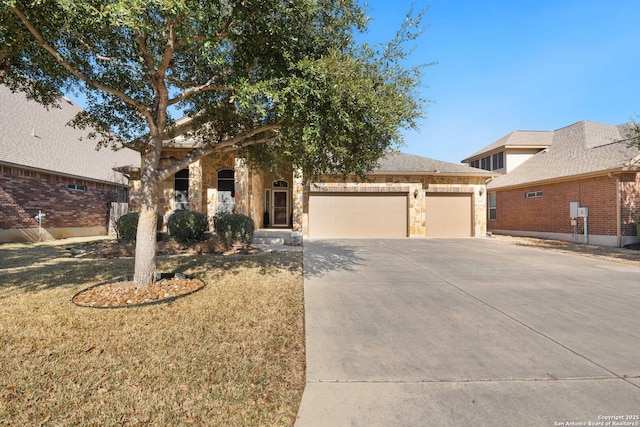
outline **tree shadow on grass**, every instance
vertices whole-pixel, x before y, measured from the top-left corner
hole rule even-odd
[[[217,255],[211,254],[158,257],[158,271],[177,272],[183,272],[196,275],[201,274],[214,274],[217,272],[220,274],[238,274],[243,270],[248,268],[259,269],[260,274],[267,275],[276,270],[286,270],[294,273],[302,270],[302,252],[272,252],[253,255]]]
[[[66,252],[64,248],[60,246],[39,246],[28,244],[2,244],[0,247],[0,274],[7,269],[19,268],[32,265],[35,262],[46,262],[56,258],[64,257]]]
[[[37,258],[30,264],[18,267],[4,268],[4,262],[0,262],[2,278],[0,280],[0,299],[8,297],[12,291],[32,292],[65,287],[76,287],[80,285],[89,286],[117,278],[122,277],[133,270],[133,259],[112,259],[96,260],[53,257],[51,258]]]
[[[83,285],[87,287],[133,275],[134,269],[134,260],[130,258],[90,259],[86,258],[72,258],[64,247],[55,247],[37,246],[35,247],[24,247],[3,251],[0,260],[0,299],[4,299],[16,292],[35,292],[58,288],[76,288]],[[203,277],[210,277],[225,274],[239,274],[246,269],[259,269],[260,274],[267,275],[276,270],[285,270],[302,273],[302,252],[275,252],[255,255],[233,255],[229,256],[215,255],[188,255],[158,256],[157,261],[158,272],[183,272]]]

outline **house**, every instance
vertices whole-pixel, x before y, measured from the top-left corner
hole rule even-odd
[[[494,171],[501,174],[508,173],[516,168],[535,154],[551,145],[554,133],[547,131],[514,131],[503,137],[467,158],[461,162],[485,170]]]
[[[626,146],[627,125],[616,126],[586,121],[582,121],[554,131],[536,132],[515,131],[493,143],[463,161],[472,164],[480,160],[481,166],[505,173],[488,183],[488,230],[494,233],[557,239],[610,246],[622,246],[637,242],[635,219],[640,213],[640,150]],[[499,154],[503,155],[504,166],[494,169],[493,157]],[[488,157],[492,158],[490,162],[481,162]]]
[[[231,211],[249,216],[256,222],[256,228],[282,228],[294,230],[309,238],[373,237],[384,238],[428,236],[426,237],[478,237],[486,235],[486,181],[497,174],[464,165],[454,164],[403,153],[389,153],[363,183],[354,179],[344,182],[326,176],[317,182],[307,182],[301,174],[291,170],[275,174],[251,170],[231,151],[204,157],[162,183],[159,196],[159,212],[167,218],[175,209],[189,209],[204,213],[211,221],[218,213]],[[184,157],[194,142],[179,135],[165,142],[161,163]],[[131,178],[130,205],[135,209],[139,183],[139,168],[126,171]]]
[[[66,125],[81,109],[68,99],[63,99],[59,108],[47,109],[36,102],[27,100],[22,93],[13,93],[4,86],[0,86],[0,242],[48,240],[58,238],[107,234],[110,204],[119,200],[126,201],[127,184],[122,175],[112,171],[113,167],[141,163],[138,152],[126,149],[115,152],[109,149],[96,150],[95,141],[87,140],[88,130],[78,130]],[[41,222],[36,218],[40,214]]]

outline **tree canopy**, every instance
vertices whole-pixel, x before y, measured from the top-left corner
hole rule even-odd
[[[284,160],[310,177],[325,173],[365,175],[389,149],[402,142],[401,128],[414,128],[425,104],[419,97],[422,66],[406,66],[407,46],[421,34],[423,13],[410,11],[395,36],[386,45],[372,46],[358,41],[357,35],[367,30],[367,12],[354,0],[228,0],[211,2],[196,0],[1,0],[0,5],[0,82],[45,104],[54,104],[59,93],[80,92],[87,98],[86,111],[75,118],[72,125],[97,129],[94,135],[100,145],[128,145],[140,151],[142,168],[142,209],[138,243],[143,232],[154,236],[158,184],[193,161],[209,154],[233,149],[254,167],[271,167],[276,160]],[[161,168],[159,160],[163,137],[172,132],[175,110],[190,117],[189,134],[197,143],[187,157]],[[136,257],[136,282],[150,282],[152,268],[139,275]]]

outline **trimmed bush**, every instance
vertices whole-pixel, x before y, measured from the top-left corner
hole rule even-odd
[[[238,214],[223,214],[216,217],[215,223],[216,233],[221,237],[231,243],[240,242],[244,244],[250,244],[252,241],[255,228],[255,223],[250,217]]]
[[[132,212],[121,216],[116,223],[116,231],[118,240],[122,241],[129,244],[132,244],[136,242],[137,229],[139,217],[139,212]],[[162,228],[163,220],[162,216],[158,213],[157,220],[157,229],[159,230]]]
[[[172,238],[178,242],[182,243],[200,241],[204,239],[204,234],[208,228],[208,221],[206,215],[198,212],[185,210],[176,210],[167,220],[167,227]]]

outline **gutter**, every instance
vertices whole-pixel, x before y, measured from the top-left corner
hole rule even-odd
[[[6,166],[12,168],[16,168],[50,175],[57,176],[61,176],[67,178],[84,181],[104,184],[125,187],[129,185],[124,182],[114,181],[110,181],[102,179],[97,178],[78,175],[67,173],[50,169],[46,169],[28,166],[9,162],[0,161],[0,166]]]
[[[627,172],[632,173],[640,173],[640,167],[636,166],[624,166],[611,169],[602,170],[593,172],[588,172],[574,175],[557,177],[533,181],[490,188],[493,190],[507,190],[530,187],[540,185],[545,185],[570,181],[577,179],[583,179],[604,176],[608,176],[610,177]]]

